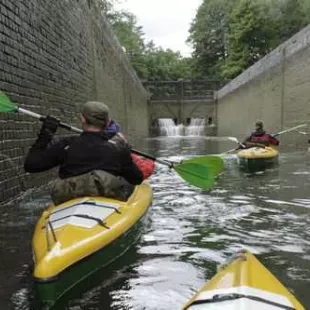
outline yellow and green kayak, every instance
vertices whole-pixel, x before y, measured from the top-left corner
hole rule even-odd
[[[86,197],[74,199],[57,206],[51,205],[41,216],[37,223],[33,237],[32,244],[34,260],[34,270],[33,275],[36,285],[36,289],[39,299],[46,301],[55,301],[82,280],[101,268],[109,264],[122,254],[134,243],[140,230],[138,226],[150,206],[152,198],[152,191],[149,183],[145,182],[136,187],[128,201],[124,202],[112,199],[100,197]]]
[[[275,149],[271,147],[250,147],[252,148],[245,149],[238,152],[237,154],[240,164],[242,168],[253,169],[260,169],[267,168],[278,162],[279,152]]]
[[[186,305],[182,310],[219,310],[217,309],[226,310],[279,310],[283,309],[290,310],[300,310],[305,309],[300,303],[280,282],[277,278],[273,275],[250,253],[246,251],[239,252],[232,262],[224,267],[208,282],[204,286]]]

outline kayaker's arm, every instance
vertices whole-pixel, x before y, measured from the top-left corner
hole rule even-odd
[[[65,149],[68,144],[67,140],[65,139],[56,143],[44,148],[42,147],[43,143],[37,141],[30,149],[25,160],[24,167],[25,171],[31,173],[42,172],[58,166],[62,164],[65,154],[66,150]]]
[[[25,171],[32,173],[45,171],[62,164],[65,154],[65,149],[68,144],[70,139],[63,139],[56,143],[50,144],[52,140],[53,136],[57,130],[59,123],[59,121],[53,117],[47,116],[44,121],[37,139],[33,145],[30,149],[25,160],[24,167]]]

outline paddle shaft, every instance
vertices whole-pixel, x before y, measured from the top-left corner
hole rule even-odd
[[[40,121],[44,121],[45,117],[41,115],[31,111],[18,107],[18,112],[19,112],[26,115],[39,119]],[[75,127],[71,126],[68,124],[61,122],[59,124],[60,128],[61,127],[68,130],[78,133],[82,133],[82,130]]]
[[[218,155],[222,156],[226,154],[228,154],[238,150],[240,148],[236,148],[232,149],[228,151],[221,153]]]
[[[170,168],[173,168],[173,162],[168,161],[160,159],[157,158],[149,154],[147,154],[143,152],[133,149],[131,149],[132,152],[136,154],[144,157],[150,159],[167,166]]]
[[[159,159],[153,156],[139,151],[134,149],[131,149],[131,152],[144,157],[150,159],[167,166],[170,168],[174,167],[173,166],[173,163],[171,162]],[[18,107],[17,109],[20,113],[39,119],[40,121],[44,121],[45,117],[41,115],[31,111]],[[78,128],[62,122],[60,122],[59,125],[60,127],[77,133],[81,133],[83,132],[82,130]]]
[[[235,137],[228,137],[228,140],[232,141],[236,143],[243,148],[247,147]]]
[[[300,128],[305,127],[308,125],[306,124],[303,124],[296,126],[282,131],[275,134],[272,134],[273,137],[275,137],[281,134],[296,130],[296,129]]]

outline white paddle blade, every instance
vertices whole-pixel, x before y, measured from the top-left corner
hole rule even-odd
[[[238,144],[240,143],[238,139],[235,137],[227,137],[227,139]]]
[[[299,131],[295,130],[300,134],[305,135],[309,135],[309,133],[301,131]]]

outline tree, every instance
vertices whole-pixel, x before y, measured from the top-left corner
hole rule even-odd
[[[114,5],[117,0],[96,0],[99,7],[105,14],[122,46],[130,60],[133,67],[141,79],[160,80],[171,80],[180,78],[189,77],[191,71],[190,67],[191,63],[189,59],[184,59],[179,52],[174,52],[169,49],[165,50],[156,46],[153,41],[145,42],[144,35],[142,27],[137,24],[137,20],[135,15],[126,11],[117,11],[114,9]]]
[[[264,56],[281,43],[288,39],[304,27],[310,22],[310,0],[304,0],[204,0],[199,8],[190,28],[190,35],[188,40],[194,48],[193,59],[195,71],[198,76],[205,76],[209,78],[233,78],[239,74]]]
[[[125,49],[126,53],[134,55],[138,54],[143,52],[145,47],[144,42],[143,36],[144,34],[141,27],[137,25],[136,17],[131,13],[124,11],[115,12],[110,20],[110,22],[120,42]]]
[[[148,73],[146,78],[150,80],[176,80],[180,78],[189,78],[192,76],[191,63],[189,58],[183,58],[179,52],[175,52],[169,49],[165,50],[161,48],[156,48],[154,47],[150,50],[146,50],[144,57],[143,63]]]
[[[307,25],[310,21],[310,17],[309,13],[310,9],[309,1],[297,0],[276,0],[274,5],[277,9],[278,14],[275,18],[277,25],[277,34],[278,32],[277,39],[278,43],[284,42]]]
[[[229,13],[236,2],[236,0],[232,0],[228,1],[224,0],[204,0],[198,10],[194,20],[192,23],[189,31],[190,35],[187,41],[192,44],[194,50],[193,54],[194,62],[194,66],[198,75],[213,78],[220,78],[220,67],[227,57],[227,43],[228,35]]]
[[[241,0],[231,14],[229,24],[228,47],[228,55],[226,63],[221,68],[221,75],[226,78],[233,78],[260,59],[273,49],[274,39],[275,32],[273,28],[274,23],[270,19],[267,8],[263,3],[258,3],[254,0]]]

